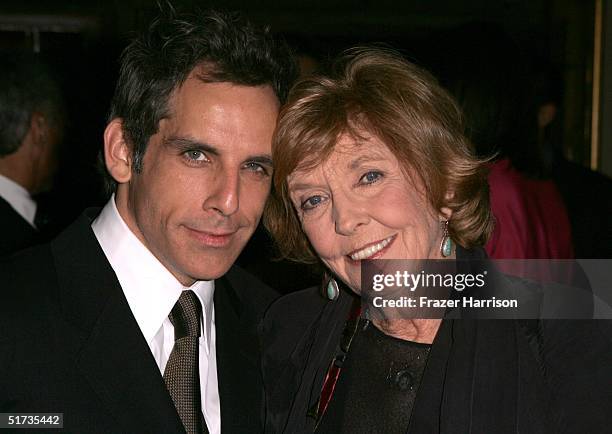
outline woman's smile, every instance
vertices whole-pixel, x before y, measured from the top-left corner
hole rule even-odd
[[[352,252],[347,255],[351,260],[355,262],[368,259],[377,259],[383,256],[384,254],[389,248],[395,239],[398,234],[395,234],[382,240],[377,241],[366,245]]]

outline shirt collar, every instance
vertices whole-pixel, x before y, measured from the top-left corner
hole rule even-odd
[[[151,342],[176,303],[182,291],[190,289],[196,293],[202,305],[203,315],[203,336],[207,349],[210,345],[211,327],[214,322],[213,307],[214,281],[197,281],[190,287],[183,286],[131,231],[117,210],[114,194],[92,224],[92,229],[117,277],[134,316],[147,342]]]
[[[30,194],[24,187],[7,177],[0,175],[0,196],[9,203],[14,210],[32,226],[35,227],[34,221],[37,207],[36,202],[32,199]]]

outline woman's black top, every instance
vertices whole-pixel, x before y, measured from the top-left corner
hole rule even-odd
[[[431,345],[412,342],[399,339],[386,335],[367,320],[361,320],[351,345],[327,409],[316,430],[316,434],[331,433],[338,434],[381,433],[390,434],[406,432],[419,384],[424,370]]]
[[[612,422],[612,322],[600,320],[475,319],[459,308],[456,317],[443,320],[429,352],[409,421],[403,420],[404,434],[449,434],[466,433],[525,434],[594,433],[611,432]],[[276,302],[268,311],[262,324],[262,369],[266,398],[265,434],[304,434],[316,432],[317,418],[312,416],[320,400],[328,369],[337,352],[354,300],[351,294],[344,291],[333,301],[321,297],[319,287],[288,294]],[[394,425],[403,422],[394,416],[410,413],[389,405],[404,405],[408,400],[387,398],[389,391],[382,392],[385,381],[375,381],[374,377],[386,368],[375,371],[380,362],[364,362],[363,358],[379,354],[381,361],[394,359],[364,346],[362,350],[350,350],[352,363],[362,363],[373,371],[364,368],[365,376],[357,367],[345,364],[338,380],[336,394],[354,397],[365,396],[364,402],[376,405],[382,402]],[[347,421],[358,426],[344,426],[344,432],[359,432],[359,427],[371,428],[370,411],[363,413],[365,405],[336,397],[332,397],[327,412],[320,419],[319,432],[334,432],[332,425]],[[488,279],[501,291],[538,295],[545,287],[500,273],[490,263]],[[467,251],[457,247],[457,260],[481,261],[487,258],[482,250]],[[386,427],[377,431],[392,432],[393,427]]]

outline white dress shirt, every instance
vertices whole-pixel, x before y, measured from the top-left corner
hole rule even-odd
[[[201,302],[203,315],[202,334],[199,340],[199,367],[202,404],[202,409],[210,434],[220,434],[220,401],[218,389],[216,358],[216,341],[213,297],[214,289],[214,281],[198,281],[188,288],[183,286],[141,242],[130,230],[118,212],[113,195],[100,214],[92,224],[93,231],[117,277],[133,314],[148,344],[162,375],[174,344],[174,328],[168,317],[183,290],[193,290]]]
[[[36,202],[31,197],[30,193],[23,187],[14,181],[0,174],[0,197],[10,204],[13,209],[25,220],[33,227],[36,228],[34,222],[37,206]]]

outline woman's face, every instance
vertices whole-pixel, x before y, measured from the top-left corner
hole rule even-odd
[[[312,170],[297,170],[288,177],[288,186],[291,199],[300,219],[304,231],[320,258],[330,269],[356,292],[360,291],[360,261],[367,259],[424,259],[441,258],[439,250],[443,233],[441,222],[449,217],[431,210],[420,185],[407,179],[397,159],[386,146],[375,137],[362,133],[358,140],[347,134],[340,136],[332,155],[324,162]]]

